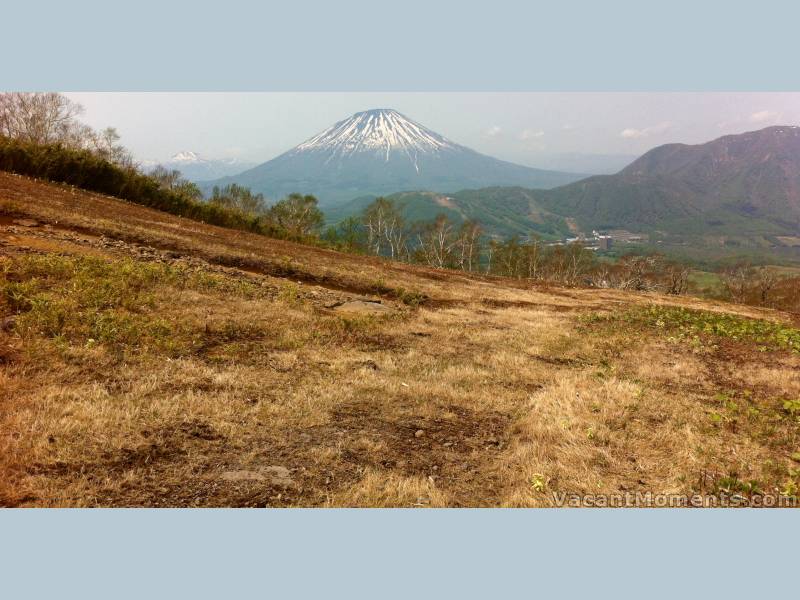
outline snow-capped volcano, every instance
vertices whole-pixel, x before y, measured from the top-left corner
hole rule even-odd
[[[174,169],[180,171],[183,176],[192,181],[199,182],[236,174],[253,167],[254,163],[250,162],[245,162],[235,158],[209,159],[204,157],[193,151],[180,151],[172,156],[167,161],[144,160],[139,163],[144,172],[150,171],[159,165],[163,166],[168,169]]]
[[[177,163],[188,163],[209,162],[205,159],[202,159],[197,153],[190,151],[182,151],[177,153],[171,157],[170,162]]]
[[[462,189],[503,185],[547,188],[572,182],[582,177],[574,174],[540,170],[513,164],[487,156],[453,142],[392,109],[374,109],[355,114],[312,137],[280,156],[238,175],[211,182],[205,187],[235,183],[246,186],[274,200],[293,192],[311,193],[317,196],[322,206],[332,206],[364,195],[383,195],[405,190],[426,190],[440,192],[454,192]]]
[[[458,146],[444,137],[411,120],[393,109],[376,109],[358,113],[338,123],[296,147],[294,152],[323,151],[342,156],[362,152],[373,152],[382,155],[387,162],[392,151],[398,151],[409,154],[436,152],[446,149],[456,150]]]

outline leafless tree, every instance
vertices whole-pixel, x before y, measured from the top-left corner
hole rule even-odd
[[[494,272],[495,263],[494,261],[497,251],[499,244],[496,239],[491,239],[487,246],[487,260],[486,273],[488,274]]]
[[[38,144],[60,142],[65,144],[82,146],[86,141],[87,135],[92,130],[76,120],[83,111],[83,107],[61,94],[53,92],[11,92],[0,94],[0,135]]]
[[[615,269],[611,264],[603,262],[598,264],[591,274],[591,283],[593,287],[604,288],[615,287],[616,281]]]
[[[733,301],[739,303],[743,303],[746,299],[749,285],[753,278],[753,267],[747,262],[742,262],[725,269],[722,273],[722,278],[724,286]]]
[[[577,284],[581,276],[587,274],[594,260],[592,253],[584,248],[582,244],[577,242],[566,245],[554,247],[547,259],[547,278],[568,285],[573,285]]]
[[[454,267],[457,260],[454,253],[459,241],[455,234],[455,225],[443,214],[438,214],[433,222],[423,224],[418,227],[417,238],[419,255],[424,263],[436,268]]]
[[[129,152],[123,145],[119,143],[120,136],[115,128],[108,127],[98,132],[91,132],[91,134],[85,135],[90,141],[93,150],[102,157],[121,166],[132,167],[134,166],[133,158]]]
[[[34,92],[0,93],[0,135],[26,142],[36,144],[58,143],[69,147],[91,150],[103,158],[124,167],[131,168],[135,167],[133,158],[124,146],[119,143],[120,137],[116,129],[109,127],[98,132],[77,119],[83,112],[83,107],[61,94],[53,92],[42,93]]]
[[[170,190],[175,190],[182,178],[182,175],[180,171],[173,169],[172,170],[168,169],[162,165],[158,165],[150,171],[149,176],[153,179],[157,181],[162,188]]]
[[[523,278],[525,274],[523,268],[523,250],[521,245],[517,236],[513,236],[504,243],[498,243],[495,247],[494,251],[495,257],[493,264],[493,272],[507,277],[518,278]]]
[[[523,258],[526,269],[527,278],[535,280],[540,279],[542,275],[542,270],[544,254],[541,242],[538,238],[533,238],[528,243],[523,246]]]
[[[365,209],[362,218],[367,235],[367,245],[368,251],[376,255],[388,254],[391,259],[406,259],[408,253],[406,239],[405,223],[400,208],[390,199],[379,197]]]
[[[649,256],[629,255],[621,258],[618,264],[615,268],[610,271],[610,286],[620,289],[627,289],[641,291],[653,290],[657,287],[655,274],[658,267],[660,260],[658,256]]]
[[[455,242],[457,255],[456,258],[456,265],[459,269],[472,272],[478,267],[481,249],[480,244],[480,240],[482,233],[482,229],[479,223],[474,220],[467,220],[461,226],[458,231],[457,238]]]
[[[770,269],[762,266],[754,275],[755,282],[755,286],[758,291],[759,297],[759,301],[762,306],[768,306],[770,302],[770,295],[772,291],[778,283],[780,278],[774,269]]]
[[[691,273],[691,269],[689,266],[675,262],[670,262],[665,264],[664,271],[664,291],[669,294],[674,295],[680,295],[685,294],[688,288],[689,276]]]

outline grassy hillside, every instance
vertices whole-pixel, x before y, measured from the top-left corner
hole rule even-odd
[[[531,192],[540,205],[555,213],[573,218],[583,230],[620,228],[640,232],[662,231],[667,234],[700,236],[717,235],[734,236],[746,240],[765,235],[790,235],[797,232],[797,225],[762,215],[742,211],[735,195],[731,193],[729,202],[723,202],[717,207],[705,207],[702,198],[688,186],[657,178],[634,182],[621,180],[616,176],[596,176],[577,183],[552,190]]]
[[[523,188],[496,187],[461,191],[450,194],[440,194],[426,191],[397,193],[387,196],[402,206],[404,216],[408,222],[433,220],[437,214],[445,214],[457,224],[471,218],[479,221],[488,235],[505,238],[515,235],[526,236],[533,234],[546,238],[559,238],[570,234],[565,218],[545,210],[535,199],[536,192]],[[336,223],[350,216],[359,215],[374,199],[373,195],[358,198],[340,207],[326,210],[326,217],[329,222]]]
[[[560,494],[647,492],[796,496],[800,482],[800,332],[795,315],[694,299],[603,290],[533,287],[523,282],[418,267],[310,247],[204,224],[107,197],[0,173],[0,502],[2,506],[553,506]]]
[[[746,215],[727,207],[699,212],[689,200],[679,207],[663,199],[667,192],[649,184],[631,188],[619,188],[614,182],[603,177],[595,177],[578,184],[547,191],[505,187],[465,190],[448,195],[422,191],[397,193],[388,197],[398,201],[408,222],[433,220],[441,212],[458,224],[468,218],[478,220],[488,235],[503,238],[535,234],[545,239],[560,239],[575,235],[575,229],[588,234],[595,229],[602,230],[623,229],[644,235],[644,243],[640,248],[618,243],[614,252],[623,253],[635,250],[664,252],[680,259],[708,265],[727,261],[746,260],[767,264],[800,263],[800,244],[794,227],[754,215]],[[324,213],[329,223],[336,223],[350,216],[359,216],[375,198],[367,195]],[[591,197],[605,207],[587,215],[581,207]]]
[[[537,200],[554,212],[572,217],[585,228],[625,228],[638,231],[659,230],[675,234],[688,234],[687,226],[695,236],[719,233],[747,239],[764,233],[794,235],[800,230],[800,128],[778,126],[736,135],[730,135],[699,145],[670,144],[654,148],[615,175],[593,177],[538,194]]]

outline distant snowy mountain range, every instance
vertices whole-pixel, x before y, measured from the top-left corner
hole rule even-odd
[[[484,155],[456,143],[391,109],[375,109],[354,114],[274,159],[234,176],[226,177],[206,185],[235,183],[246,186],[274,200],[293,192],[311,193],[317,196],[321,206],[335,206],[364,195],[381,195],[407,190],[430,190],[438,192],[452,192],[464,189],[501,185],[549,188],[579,180],[583,175],[537,169],[511,163]]]
[[[195,182],[203,182],[239,173],[253,167],[256,163],[239,160],[235,158],[217,159],[211,159],[205,158],[192,151],[183,151],[174,155],[167,161],[144,160],[139,162],[144,171],[149,171],[159,165],[171,170],[174,169],[180,171],[185,178]]]

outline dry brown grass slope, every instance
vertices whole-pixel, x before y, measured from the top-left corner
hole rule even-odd
[[[109,198],[0,173],[0,504],[14,506],[550,506],[556,493],[676,492],[796,493],[799,482],[800,332],[790,314],[690,299],[597,290],[532,288],[524,283],[434,270],[322,250],[200,224]],[[371,310],[357,300],[379,300],[384,310]]]

